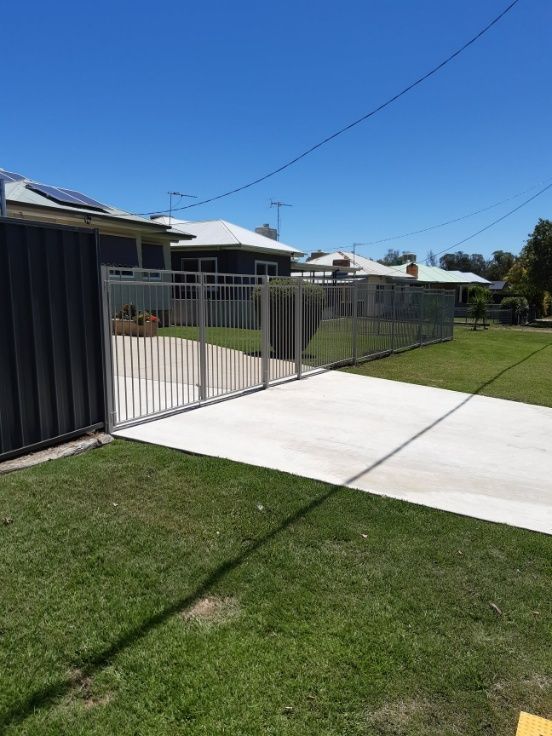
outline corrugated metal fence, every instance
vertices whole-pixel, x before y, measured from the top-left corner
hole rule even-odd
[[[104,420],[104,385],[97,238],[95,230],[53,226],[0,218],[0,309],[2,328],[0,332],[0,460],[103,426]]]
[[[104,323],[108,376],[112,377],[107,396],[109,425],[113,428],[259,388],[283,379],[298,378],[323,368],[351,363],[453,338],[454,294],[449,291],[433,291],[414,286],[380,286],[358,282],[336,283],[311,283],[300,278],[272,279],[254,276],[134,270],[131,278],[104,267],[102,274],[104,300]]]

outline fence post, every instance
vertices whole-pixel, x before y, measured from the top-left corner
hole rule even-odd
[[[395,330],[396,316],[395,293],[396,289],[395,285],[391,285],[392,293],[392,312],[391,335],[391,352],[394,352],[395,348]]]
[[[423,340],[422,336],[423,332],[423,318],[424,296],[424,288],[422,287],[420,292],[419,311],[419,346],[422,347],[423,345]]]
[[[298,380],[301,378],[302,370],[302,331],[304,304],[303,303],[303,284],[302,279],[298,278],[297,281],[297,285],[295,293],[294,328],[295,338],[295,368]]]
[[[197,284],[199,292],[198,315],[199,341],[199,400],[204,401],[207,397],[207,362],[206,339],[206,308],[205,291],[204,274],[200,272]]]
[[[262,380],[263,388],[269,387],[270,377],[270,318],[269,314],[270,306],[270,300],[268,276],[262,276],[261,293],[261,350]]]
[[[107,433],[112,433],[115,424],[114,399],[114,385],[113,358],[112,353],[113,345],[110,308],[109,277],[109,268],[105,265],[101,265],[100,270],[103,323],[104,355],[104,379],[106,426]]]
[[[358,290],[359,284],[355,281],[353,282],[352,301],[352,354],[353,364],[356,364],[358,359],[357,345],[358,323]]]

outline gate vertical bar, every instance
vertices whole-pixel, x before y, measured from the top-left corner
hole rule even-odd
[[[206,308],[205,291],[204,274],[200,272],[197,284],[199,298],[198,301],[198,316],[199,338],[199,400],[204,401],[207,397],[207,357],[206,334]]]
[[[105,401],[106,425],[106,429],[109,434],[113,431],[114,423],[114,384],[113,361],[112,354],[113,346],[111,321],[109,271],[107,266],[102,265],[100,273],[103,322],[104,354],[104,365],[103,369],[104,373]]]
[[[396,314],[395,294],[396,290],[395,285],[391,285],[392,295],[392,306],[391,329],[391,352],[394,352],[395,348]]]
[[[294,325],[295,339],[295,367],[296,377],[300,380],[302,373],[302,331],[304,303],[303,302],[303,284],[302,279],[298,279],[295,294]]]
[[[424,306],[424,291],[423,286],[420,293],[419,308],[419,342],[420,348],[423,344],[423,328]]]
[[[269,332],[270,318],[269,314],[270,306],[270,300],[268,276],[263,276],[261,286],[261,351],[262,373],[262,384],[264,388],[268,388],[270,381],[270,336]]]
[[[359,285],[358,282],[353,282],[352,287],[352,354],[353,364],[357,363],[358,356],[357,349],[358,320],[358,289]]]

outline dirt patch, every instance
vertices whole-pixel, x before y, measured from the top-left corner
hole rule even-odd
[[[74,702],[77,701],[81,702],[85,709],[90,709],[97,706],[105,705],[111,701],[112,697],[109,692],[100,696],[93,694],[93,683],[92,678],[85,674],[79,669],[73,669],[70,674],[71,687],[70,700]]]
[[[487,691],[488,702],[497,721],[501,722],[505,719],[510,722],[516,720],[520,711],[524,711],[536,714],[548,719],[552,718],[552,677],[540,673],[536,673],[524,678],[497,681]]]
[[[239,613],[239,606],[237,600],[233,597],[226,597],[208,596],[200,599],[191,606],[185,609],[181,613],[181,617],[187,621],[192,621],[205,624],[221,624],[235,618]]]
[[[386,703],[375,711],[367,713],[367,721],[374,733],[383,736],[409,736],[413,734],[445,733],[449,736],[465,736],[465,725],[455,718],[451,719],[451,713],[440,703],[435,703],[423,698],[411,698],[398,700]]]

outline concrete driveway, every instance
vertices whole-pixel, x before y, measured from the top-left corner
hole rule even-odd
[[[209,406],[116,432],[120,436],[211,456],[221,457],[287,472],[479,518],[552,534],[552,409],[469,394],[331,371]]]

